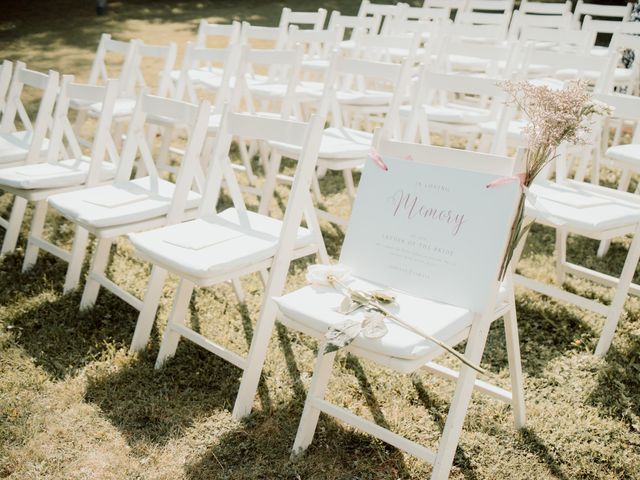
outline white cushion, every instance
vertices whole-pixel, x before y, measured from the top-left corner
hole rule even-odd
[[[640,167],[640,144],[627,144],[625,145],[619,145],[611,147],[607,150],[605,155],[610,158],[616,160],[633,165],[633,166]]]
[[[16,131],[18,132],[4,133],[0,133],[0,164],[7,164],[19,162],[25,160],[30,148],[33,136],[33,132],[29,131]],[[42,143],[41,154],[45,154],[49,147],[49,140],[45,138]]]
[[[114,118],[131,116],[135,108],[136,102],[136,98],[123,98],[125,97],[116,99],[114,105],[113,114],[112,112]],[[100,114],[102,110],[102,103],[93,103],[89,108],[89,113],[94,116]]]
[[[282,221],[248,211],[249,227],[240,225],[237,212],[233,207],[215,216],[194,220],[141,233],[128,235],[137,251],[142,257],[171,271],[202,279],[215,276],[231,270],[247,267],[270,258],[275,254],[282,226]],[[312,236],[306,228],[298,228],[296,247],[301,247],[312,242]]]
[[[300,324],[321,336],[325,334],[331,325],[342,322],[349,318],[362,319],[365,312],[359,310],[348,316],[336,311],[344,296],[334,288],[310,285],[275,299],[281,313],[280,318],[283,323],[294,328],[296,323]],[[388,308],[404,320],[419,327],[428,333],[445,342],[459,334],[471,326],[473,315],[469,310],[396,292],[396,304]],[[368,339],[361,334],[353,341],[353,346],[382,355],[410,360],[430,356],[438,347],[423,337],[410,331],[394,322],[386,320],[388,332],[384,337],[377,339]],[[351,287],[370,290],[380,287],[360,279],[355,279]]]
[[[63,160],[56,163],[40,163],[0,169],[0,185],[26,190],[70,187],[83,184],[89,171],[90,158],[84,157],[78,162],[74,159]],[[117,168],[111,163],[103,162],[101,169],[100,181],[105,181],[114,177]]]
[[[561,184],[544,180],[531,186],[531,191],[537,198],[537,202],[542,208],[538,207],[534,208],[527,200],[526,207],[527,214],[535,217],[544,219],[550,214],[565,222],[569,226],[584,231],[601,231],[605,229],[628,226],[640,222],[640,203],[636,201],[634,196],[629,193],[627,201],[619,192],[604,187],[572,181]]]
[[[336,159],[349,159],[360,158],[365,159],[371,148],[373,140],[373,134],[352,129],[331,127],[324,130],[321,139],[321,144],[319,149],[318,158],[325,160]],[[301,150],[299,146],[275,142],[269,142],[271,147],[277,149],[282,155],[291,157],[298,158]]]
[[[49,204],[69,219],[77,223],[90,227],[98,228],[138,222],[159,217],[166,214],[169,209],[175,188],[174,184],[161,179],[158,180],[158,193],[154,194],[151,190],[149,176],[138,179],[63,193],[49,197]],[[189,192],[187,204],[187,208],[193,208],[197,206],[201,196],[194,192]]]
[[[364,89],[366,90],[336,90],[336,98],[338,102],[345,105],[364,106],[382,106],[387,105],[391,102],[392,92]]]
[[[444,105],[426,105],[423,107],[427,115],[427,120],[436,122],[462,124],[475,124],[491,120],[491,112],[486,109],[460,104],[448,103]]]

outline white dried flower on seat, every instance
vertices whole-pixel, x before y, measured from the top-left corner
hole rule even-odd
[[[369,339],[378,339],[384,337],[388,332],[388,328],[384,322],[385,316],[378,312],[368,312],[364,317],[362,324],[362,332],[363,336]]]
[[[317,286],[332,286],[331,278],[343,283],[350,279],[351,271],[348,267],[340,264],[331,265],[315,264],[308,267],[306,275],[306,279],[309,284]]]

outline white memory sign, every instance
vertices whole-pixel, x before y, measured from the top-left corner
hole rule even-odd
[[[505,250],[520,195],[518,182],[507,182],[489,189],[487,185],[499,177],[492,175],[426,164],[415,161],[384,158],[388,171],[381,169],[372,161],[367,162],[361,179],[339,262],[351,267],[356,276],[414,295],[480,311],[484,308],[490,289],[494,287]]]

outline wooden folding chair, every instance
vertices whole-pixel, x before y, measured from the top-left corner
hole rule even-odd
[[[318,355],[293,448],[293,455],[299,454],[311,444],[321,411],[434,465],[431,479],[445,479],[449,474],[473,389],[513,406],[516,427],[524,427],[525,417],[522,377],[513,291],[508,280],[501,288],[498,276],[520,195],[517,182],[492,189],[486,187],[493,180],[513,174],[514,161],[507,158],[466,151],[381,140],[376,146],[387,171],[370,160],[365,167],[340,258],[341,264],[351,270],[351,278],[346,280],[349,287],[368,290],[391,289],[396,298],[395,304],[388,307],[395,315],[451,346],[466,340],[464,356],[476,365],[481,361],[489,328],[493,321],[504,316],[512,393],[476,378],[476,371],[464,364],[458,371],[435,364],[435,359],[446,352],[438,345],[389,319],[384,320],[388,333],[380,338],[368,338],[360,332],[345,349],[349,353],[387,367],[399,373],[410,374],[421,369],[456,382],[455,391],[437,453],[357,415],[324,399],[336,352],[324,354],[325,334],[331,326],[347,320],[363,320],[362,310],[345,315],[336,310],[344,296],[333,287],[310,285],[275,299],[279,309],[278,319],[286,326],[319,339]],[[477,255],[480,243],[483,255]]]
[[[5,109],[6,103],[6,98],[11,79],[13,68],[13,63],[8,60],[4,60],[0,69],[0,123]]]
[[[209,109],[208,101],[199,106],[149,95],[141,94],[136,104],[113,183],[55,195],[49,197],[49,205],[58,211],[66,218],[95,236],[97,241],[80,306],[81,310],[94,306],[101,285],[137,309],[142,309],[142,301],[120,287],[106,276],[105,271],[109,258],[110,247],[117,237],[130,233],[158,227],[165,224],[173,196],[178,193],[183,193],[187,199],[186,209],[193,213],[202,198],[196,186],[204,184],[204,175],[199,160],[206,132]],[[175,163],[168,165],[155,164],[152,153],[153,148],[145,128],[162,128],[167,122],[185,125],[189,136],[183,155],[174,156]],[[138,152],[148,175],[131,180]],[[161,178],[164,173],[167,179]],[[170,180],[175,177],[175,183]]]
[[[141,257],[153,263],[155,268],[167,270],[181,277],[170,316],[164,332],[156,364],[157,369],[175,353],[179,340],[184,337],[242,369],[243,375],[233,414],[237,418],[247,415],[251,410],[274,322],[276,310],[272,297],[281,294],[292,259],[315,254],[324,262],[328,259],[311,200],[309,186],[316,160],[324,119],[317,115],[313,116],[308,124],[247,114],[227,113],[223,118],[209,169],[210,175],[196,220],[130,236],[130,240]],[[206,338],[186,325],[189,303],[194,287],[206,287],[255,272],[261,272],[265,285],[264,299],[247,358],[245,358]],[[283,221],[247,211],[228,158],[233,136],[298,144],[303,152],[298,164]],[[147,341],[153,322],[151,317],[145,322],[138,321],[131,350],[143,348]],[[235,206],[220,212],[216,210],[223,178]],[[184,206],[184,198],[177,196],[173,211],[180,212]],[[300,227],[303,217],[307,227]]]
[[[23,265],[23,271],[28,271],[36,262],[40,248],[68,262],[69,266],[65,280],[64,289],[65,293],[77,287],[88,238],[87,230],[77,228],[71,253],[45,240],[42,235],[47,211],[47,198],[53,195],[111,181],[115,174],[118,162],[117,154],[110,130],[113,110],[118,93],[118,80],[108,80],[106,86],[89,85],[74,83],[73,76],[63,76],[62,83],[55,110],[46,161],[0,169],[0,188],[27,202],[31,202],[35,204]],[[99,102],[103,104],[103,108],[95,126],[92,143],[87,155],[83,150],[73,128],[68,115],[72,99],[81,102]]]
[[[8,90],[6,103],[0,126],[0,169],[17,165],[38,163],[45,158],[49,147],[48,131],[51,126],[53,110],[59,85],[59,73],[51,71],[46,74],[27,69],[23,62],[16,62],[15,71]],[[2,255],[15,251],[15,249],[26,206],[26,200],[20,197],[15,197],[9,219],[0,218],[0,226],[6,229],[0,253]],[[35,120],[30,118],[24,106],[22,99],[25,88],[38,91],[40,97]]]

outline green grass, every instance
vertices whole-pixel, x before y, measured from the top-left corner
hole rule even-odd
[[[0,260],[0,477],[16,479],[161,479],[420,479],[429,476],[430,467],[374,439],[322,416],[314,442],[304,457],[290,462],[289,455],[312,370],[317,344],[307,337],[278,325],[274,331],[253,415],[240,423],[230,418],[241,371],[186,341],[181,343],[174,358],[160,371],[152,369],[172,299],[176,278],[167,283],[150,345],[141,355],[127,355],[137,313],[113,295],[102,292],[93,311],[78,314],[80,294],[60,295],[66,264],[43,253],[33,271],[21,274],[24,234],[17,252]],[[516,432],[509,408],[486,397],[474,395],[452,471],[454,479],[584,479],[640,478],[640,302],[631,297],[610,353],[601,361],[592,355],[603,322],[600,317],[529,292],[518,290],[517,301],[528,412],[528,428]],[[57,2],[31,1],[4,6],[0,24],[0,57],[21,58],[37,69],[55,68],[85,76],[101,31],[112,31],[118,39],[138,36],[151,43],[171,37],[182,43],[193,37],[198,18],[247,18],[260,23],[274,23],[284,2],[112,2],[108,18],[93,17],[93,2],[64,0]],[[434,448],[444,425],[453,385],[425,374],[402,376],[350,356],[340,355],[329,390],[328,399]],[[246,353],[261,299],[259,278],[250,275],[242,281],[249,295],[246,307],[240,307],[226,284],[197,292],[191,304],[191,323],[204,334],[238,352]],[[133,256],[130,245],[121,238],[115,248],[108,275],[139,297],[144,291],[150,266]],[[528,275],[553,280],[553,230],[535,226],[519,269]],[[597,242],[570,236],[569,258],[611,273],[620,272],[630,240],[618,239],[605,259],[595,258]],[[502,386],[509,384],[502,325],[496,321],[490,333],[483,366],[496,373]],[[339,175],[329,175],[323,182],[328,204],[339,210],[345,202]],[[52,215],[46,235],[69,247],[72,231],[67,223]],[[612,291],[569,278],[566,287],[609,302]],[[329,252],[337,258],[344,232],[328,224],[322,224]],[[302,285],[307,261],[297,261],[292,267],[287,290]],[[358,3],[335,0],[324,5],[353,13]],[[0,196],[0,213],[6,217],[11,199]],[[310,8],[309,2],[287,1],[294,8]],[[280,201],[286,201],[286,188],[279,189]]]

